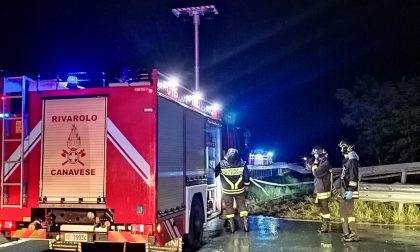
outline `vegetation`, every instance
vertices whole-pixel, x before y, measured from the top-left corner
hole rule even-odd
[[[401,212],[398,203],[392,202],[385,203],[377,202],[366,202],[356,200],[355,205],[355,213],[357,222],[389,224],[420,224],[420,207],[415,204],[405,204]],[[266,202],[249,202],[249,209],[251,214],[260,214],[279,217],[302,219],[319,219],[319,212],[317,206],[313,201],[312,197],[308,196],[300,200],[273,200]],[[338,200],[335,199],[330,202],[330,207],[332,220],[340,221],[339,212],[338,214],[339,204]]]
[[[276,186],[260,184],[260,185],[265,191],[265,192],[260,188],[254,185],[250,186],[247,197],[250,201],[255,203],[266,202],[272,200],[277,200],[298,199],[313,192],[313,184],[308,184],[288,186]],[[274,183],[283,184],[295,184],[301,182],[303,180],[296,177],[289,175],[282,176],[276,176],[269,178],[263,180]],[[312,179],[304,178],[303,181],[307,181],[312,181]]]
[[[360,153],[364,160],[369,160],[374,164],[383,164],[419,161],[420,155],[420,77],[414,78],[408,80],[404,78],[402,80],[394,82],[389,81],[381,83],[372,77],[364,77],[358,79],[356,84],[352,90],[344,89],[337,90],[336,97],[342,101],[344,108],[347,112],[342,119],[343,125],[354,127],[359,133],[357,142],[359,147]]]

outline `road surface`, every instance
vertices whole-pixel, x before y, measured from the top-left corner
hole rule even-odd
[[[341,226],[337,223],[332,226],[334,232],[327,234],[318,234],[316,231],[321,223],[317,222],[299,221],[284,220],[276,218],[259,216],[252,216],[250,219],[250,232],[246,233],[241,230],[233,234],[223,232],[223,222],[218,219],[213,220],[206,228],[205,239],[205,243],[199,252],[261,252],[294,251],[319,251],[323,252],[338,251],[376,251],[420,251],[420,227],[393,226],[377,225],[358,225],[359,233],[362,239],[360,242],[346,243],[342,242],[340,230]]]
[[[246,233],[240,230],[233,234],[223,232],[223,221],[217,218],[212,220],[207,224],[204,236],[204,245],[198,252],[278,252],[287,251],[297,252],[301,251],[322,252],[344,252],[361,251],[359,252],[380,251],[384,252],[391,251],[420,251],[420,227],[373,225],[359,225],[359,233],[362,240],[356,243],[345,243],[340,240],[340,224],[333,224],[333,232],[328,234],[318,234],[316,231],[320,224],[319,222],[299,221],[284,220],[270,217],[256,216],[250,217],[250,232]],[[24,241],[26,242],[14,243],[5,247],[0,244],[0,252],[6,251],[15,252],[34,252],[45,251],[48,247],[48,242],[42,241]]]

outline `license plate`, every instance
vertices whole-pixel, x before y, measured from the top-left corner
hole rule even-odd
[[[88,234],[86,233],[65,233],[64,241],[75,242],[87,242],[88,240]]]

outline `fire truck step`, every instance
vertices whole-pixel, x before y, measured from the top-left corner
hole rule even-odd
[[[22,98],[22,96],[20,95],[10,95],[8,96],[3,96],[2,99],[13,99]]]
[[[19,208],[22,206],[18,205],[3,205],[3,208]]]
[[[19,186],[22,184],[20,183],[14,183],[10,182],[10,183],[7,182],[2,184],[5,186]]]
[[[23,118],[21,117],[3,117],[3,120],[20,120]]]
[[[3,141],[8,142],[21,142],[21,139],[6,139]]]

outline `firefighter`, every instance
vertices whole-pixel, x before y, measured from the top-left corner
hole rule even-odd
[[[342,224],[343,233],[342,237],[343,241],[350,242],[359,241],[360,239],[356,232],[356,226],[354,212],[354,199],[359,198],[358,187],[358,182],[359,158],[355,150],[355,146],[351,144],[347,141],[340,141],[339,146],[344,157],[342,171],[341,175],[334,183],[334,188],[335,194],[339,197],[340,213]]]
[[[238,150],[233,148],[229,148],[224,157],[216,167],[215,172],[216,177],[220,175],[220,179],[222,186],[222,190],[223,194],[222,199],[225,202],[227,225],[231,233],[235,232],[235,211],[233,207],[234,199],[236,202],[237,207],[240,216],[243,220],[244,227],[244,231],[248,233],[248,212],[245,207],[245,192],[247,191],[249,184],[249,174],[248,169],[244,161],[240,157]]]
[[[332,166],[328,159],[328,154],[326,150],[321,146],[315,146],[312,150],[312,159],[309,159],[306,163],[306,167],[313,173],[314,177],[314,192],[316,196],[315,201],[319,206],[320,214],[322,222],[320,229],[318,231],[322,233],[326,233],[330,231],[330,227],[329,223],[330,219],[329,200],[331,196],[331,187],[332,173],[331,175]]]

